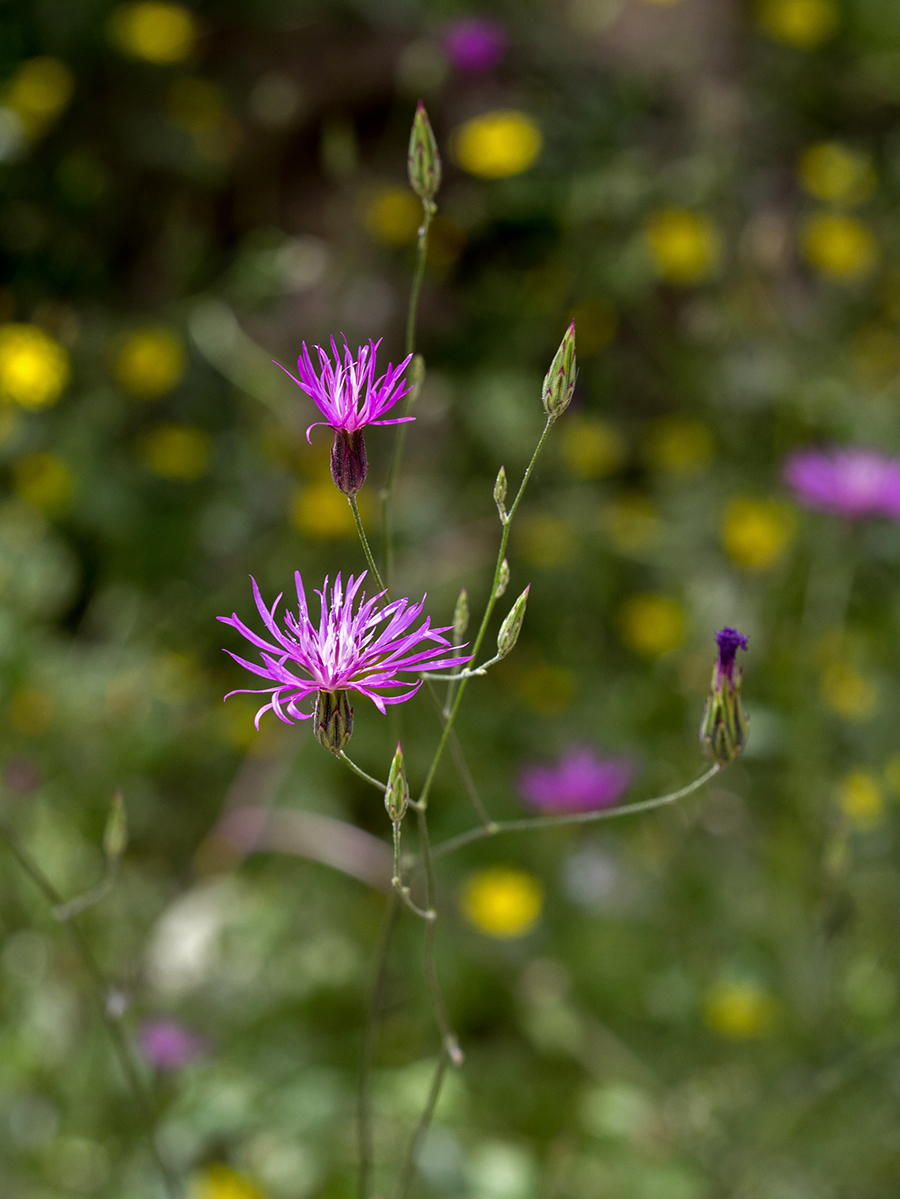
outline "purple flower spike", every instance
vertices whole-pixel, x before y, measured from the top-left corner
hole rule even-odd
[[[735,662],[738,649],[747,650],[748,646],[748,638],[733,628],[726,627],[716,633],[715,637],[719,650],[719,655],[717,667],[719,677],[725,676],[733,685],[734,681]]]
[[[416,419],[411,416],[379,419],[410,391],[410,386],[401,378],[413,355],[407,356],[396,368],[389,364],[386,373],[378,379],[374,377],[376,353],[381,340],[359,348],[355,359],[344,341],[343,355],[332,337],[331,346],[333,361],[321,346],[313,346],[318,354],[320,371],[316,371],[305,342],[298,360],[297,376],[275,362],[315,403],[326,420],[312,423],[307,430],[307,441],[313,427],[328,426],[337,431],[353,435],[369,425],[388,425]]]
[[[239,664],[271,684],[259,690],[241,689],[228,694],[269,694],[271,699],[256,712],[256,728],[264,712],[271,710],[286,724],[312,717],[313,711],[302,711],[297,705],[310,694],[355,691],[370,699],[383,715],[387,705],[406,701],[414,695],[422,684],[398,676],[460,665],[470,661],[442,635],[453,627],[431,628],[429,617],[417,628],[409,630],[422,613],[424,602],[414,603],[404,597],[379,607],[383,592],[366,601],[360,589],[366,574],[348,578],[345,590],[339,573],[329,594],[328,578],[319,592],[321,616],[317,626],[310,617],[301,576],[295,572],[298,614],[288,611],[283,616],[284,630],[276,623],[275,614],[283,595],[279,595],[270,610],[262,599],[256,581],[252,580],[256,606],[271,639],[260,638],[235,615],[217,618],[232,627],[261,651],[262,665],[253,664],[226,650]]]
[[[802,504],[813,509],[833,513],[857,521],[884,516],[900,522],[900,459],[886,457],[876,450],[862,447],[852,447],[847,449],[797,452],[786,459],[783,476]]]
[[[590,748],[572,747],[562,757],[554,767],[527,766],[520,775],[519,786],[522,795],[531,806],[547,812],[587,811],[612,806],[627,789],[635,776],[634,762],[624,756],[600,760]]]
[[[210,1051],[207,1040],[172,1020],[147,1020],[141,1027],[138,1034],[138,1046],[142,1055],[152,1067],[162,1071],[172,1070],[203,1057]]]
[[[470,18],[454,22],[446,30],[444,36],[444,49],[452,63],[458,70],[472,74],[484,73],[494,68],[504,56],[507,40],[505,29],[498,22],[483,18]]]

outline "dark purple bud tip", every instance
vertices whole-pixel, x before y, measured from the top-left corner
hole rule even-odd
[[[718,668],[720,675],[725,675],[732,683],[734,680],[735,659],[738,649],[747,650],[748,646],[748,639],[733,628],[725,627],[717,633],[715,637],[719,650]]]
[[[362,432],[358,430],[352,432],[336,428],[331,456],[331,471],[333,480],[340,491],[349,497],[356,495],[365,482],[367,474],[367,454]]]

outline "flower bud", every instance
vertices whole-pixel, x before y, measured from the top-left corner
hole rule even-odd
[[[330,752],[336,755],[340,754],[351,738],[353,726],[353,711],[350,705],[348,691],[344,689],[335,692],[320,690],[317,696],[313,718],[315,736],[321,745]]]
[[[453,621],[453,637],[454,645],[460,645],[467,629],[469,622],[469,612],[467,592],[464,587],[461,591],[455,607]]]
[[[565,411],[571,401],[576,379],[575,324],[572,320],[565,334],[544,381],[542,391],[542,402],[548,416],[555,419]]]
[[[385,796],[385,805],[391,821],[395,824],[400,824],[409,804],[409,788],[405,770],[401,746],[399,742],[390,769]]]
[[[735,664],[736,651],[740,648],[746,650],[748,640],[734,629],[725,628],[715,635],[719,648],[719,657],[714,668],[710,690],[700,731],[700,739],[704,754],[722,767],[740,757],[748,737],[748,720],[743,710],[741,699],[742,672]]]
[[[112,798],[111,806],[104,831],[103,846],[107,859],[111,862],[119,861],[127,846],[127,822],[122,791],[116,791]]]
[[[498,578],[494,594],[496,598],[502,597],[507,589],[510,577],[510,571],[508,561],[505,557],[501,562],[498,574]]]
[[[355,496],[365,483],[367,472],[367,454],[361,430],[350,432],[336,428],[331,455],[331,473],[335,484],[342,493],[349,497]]]
[[[436,140],[423,104],[419,101],[413,122],[408,150],[408,175],[411,187],[426,204],[432,203],[440,185],[441,179],[441,163]]]
[[[518,598],[502,624],[498,636],[497,645],[498,657],[506,657],[514,647],[521,631],[525,610],[530,589],[530,584]]]
[[[507,481],[505,467],[501,466],[496,479],[493,492],[494,501],[497,506],[501,519],[505,521],[506,515],[506,511],[504,502],[507,494]]]

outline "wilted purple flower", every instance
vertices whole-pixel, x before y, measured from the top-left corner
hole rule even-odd
[[[802,503],[811,508],[837,514],[855,520],[884,516],[900,521],[900,459],[886,457],[876,450],[862,447],[853,447],[846,449],[816,450],[797,452],[787,459],[784,468],[784,478]]]
[[[590,748],[573,747],[562,756],[556,766],[546,767],[532,765],[523,770],[519,783],[521,793],[531,805],[545,811],[585,811],[611,806],[626,790],[633,780],[635,771],[633,762],[626,757],[598,758]]]
[[[257,728],[262,714],[271,709],[285,724],[311,718],[313,711],[302,711],[297,704],[312,693],[325,693],[346,703],[346,691],[356,691],[370,699],[383,714],[386,705],[402,702],[413,696],[422,684],[398,676],[460,665],[470,660],[470,656],[460,655],[443,634],[453,627],[431,628],[429,617],[417,629],[409,629],[422,613],[424,602],[412,603],[404,597],[379,607],[384,591],[368,600],[360,592],[366,571],[356,579],[350,575],[345,591],[339,573],[329,595],[327,578],[319,595],[321,616],[317,627],[310,618],[301,575],[294,573],[298,602],[298,616],[288,610],[284,615],[284,631],[276,624],[275,613],[283,595],[279,595],[270,610],[263,602],[256,581],[252,580],[256,606],[272,640],[260,638],[235,615],[218,619],[233,627],[261,651],[263,666],[255,665],[226,650],[239,664],[272,684],[259,690],[243,689],[229,693],[268,694],[272,697],[256,714]],[[401,694],[385,694],[397,688],[403,689]]]
[[[474,74],[487,72],[499,63],[505,52],[507,41],[505,29],[498,22],[485,18],[470,18],[458,20],[449,25],[444,34],[444,49],[452,63],[461,71]]]
[[[138,1046],[143,1057],[156,1069],[165,1071],[177,1068],[206,1055],[210,1049],[207,1040],[173,1020],[162,1019],[145,1021],[138,1032]]]
[[[748,639],[733,628],[725,627],[715,635],[719,651],[700,729],[700,740],[704,753],[720,767],[724,767],[741,755],[747,742],[749,731],[749,721],[743,709],[741,698],[742,671],[736,665],[737,649],[748,650]]]
[[[719,650],[719,655],[717,665],[717,677],[723,677],[733,684],[737,649],[748,650],[748,638],[732,627],[726,627],[716,633],[715,637]]]

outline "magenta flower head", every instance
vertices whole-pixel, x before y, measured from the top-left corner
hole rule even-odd
[[[173,1020],[162,1019],[145,1021],[138,1032],[138,1047],[142,1055],[149,1064],[160,1071],[172,1070],[206,1056],[209,1051],[209,1044],[205,1039]]]
[[[861,447],[842,449],[802,451],[789,456],[784,465],[784,478],[802,504],[810,508],[832,513],[857,521],[878,517],[886,517],[900,521],[900,460],[884,456],[877,450]]]
[[[305,342],[298,360],[297,376],[276,363],[315,403],[326,420],[312,423],[307,430],[308,442],[312,428],[322,426],[332,427],[335,435],[331,456],[332,476],[337,487],[346,495],[354,496],[364,484],[367,472],[367,456],[362,431],[367,425],[388,425],[413,420],[411,416],[380,419],[411,389],[402,377],[412,355],[407,356],[396,368],[389,364],[384,375],[375,379],[375,360],[380,340],[359,348],[355,359],[345,341],[342,354],[332,337],[331,346],[333,360],[321,346],[315,346],[319,360],[319,372],[315,368]]]
[[[446,54],[455,67],[461,71],[472,74],[484,73],[494,68],[504,56],[507,43],[506,30],[498,22],[484,18],[469,18],[456,21],[449,25],[445,32],[443,41]]]
[[[715,635],[718,648],[718,657],[713,669],[712,680],[700,732],[700,740],[705,754],[721,767],[735,760],[743,751],[749,734],[748,719],[742,707],[741,694],[742,672],[736,664],[737,650],[747,650],[749,640],[732,627],[725,627]]]
[[[262,715],[271,709],[280,720],[289,724],[314,717],[316,738],[333,753],[340,753],[352,734],[353,713],[348,694],[354,690],[372,701],[383,715],[387,705],[407,701],[417,692],[422,683],[402,676],[460,665],[470,660],[443,635],[453,627],[431,628],[429,617],[416,628],[411,628],[422,614],[424,602],[414,603],[404,597],[379,607],[384,591],[367,600],[360,590],[366,574],[348,578],[345,590],[339,574],[330,592],[327,577],[321,591],[316,592],[320,600],[320,620],[314,625],[309,613],[301,575],[295,572],[298,614],[286,610],[281,628],[275,619],[281,593],[270,610],[263,602],[256,581],[252,579],[255,602],[269,639],[258,636],[235,615],[217,618],[234,628],[261,652],[262,665],[251,663],[226,650],[238,663],[269,684],[261,689],[241,689],[228,693],[266,694],[271,697],[256,713],[257,729]],[[315,709],[304,711],[299,705],[315,693]]]
[[[625,757],[600,758],[589,748],[572,747],[563,755],[556,766],[548,767],[533,765],[522,770],[519,782],[520,792],[531,806],[546,812],[573,812],[599,809],[613,805],[630,785],[634,778],[635,770],[633,762]]]

